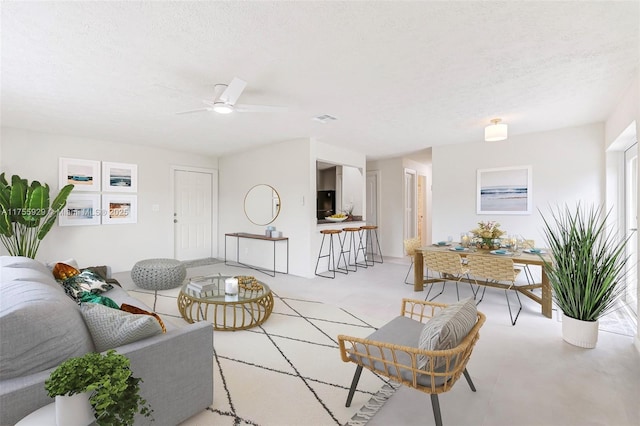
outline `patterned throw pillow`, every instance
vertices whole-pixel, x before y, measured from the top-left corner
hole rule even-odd
[[[101,304],[114,309],[120,309],[120,307],[110,298],[89,292],[84,291],[79,293],[78,302],[84,302]]]
[[[424,326],[419,339],[419,348],[427,350],[442,350],[451,349],[457,346],[466,336],[476,323],[477,319],[477,310],[475,302],[472,298],[467,298],[450,305],[441,310],[428,321]],[[419,355],[417,361],[418,368],[431,371],[430,358]],[[446,359],[443,357],[437,357],[435,363],[434,370],[445,367]]]
[[[88,303],[81,304],[81,311],[92,338],[97,351],[100,352],[140,340],[158,334],[162,334],[162,329],[156,319],[148,315],[141,315],[133,314],[120,310],[113,309],[100,304]]]
[[[64,288],[66,293],[75,300],[78,301],[82,292],[88,292],[96,294],[100,294],[113,288],[111,284],[106,283],[99,275],[91,271],[86,270],[76,275],[61,281],[60,281]]]

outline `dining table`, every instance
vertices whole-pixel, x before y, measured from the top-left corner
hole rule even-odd
[[[552,260],[544,250],[538,253],[532,253],[519,250],[505,254],[495,254],[490,250],[470,247],[463,250],[454,250],[463,258],[470,256],[494,256],[498,255],[512,258],[515,264],[541,266],[541,282],[537,282],[513,286],[514,289],[541,305],[541,313],[548,318],[552,318],[552,292],[548,277],[544,267],[544,262]],[[423,253],[427,251],[442,251],[455,249],[456,243],[445,244],[435,244],[421,247],[415,250],[414,257],[414,291],[418,292],[424,290],[424,284],[447,281],[446,277],[436,277],[424,278],[424,266]],[[464,278],[459,281],[504,289],[510,287],[506,284],[476,280],[469,278]],[[541,294],[537,294],[532,291],[536,289],[541,289]]]

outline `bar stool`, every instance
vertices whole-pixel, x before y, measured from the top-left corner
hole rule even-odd
[[[366,268],[366,254],[363,246],[362,245],[362,241],[360,233],[360,228],[349,227],[341,229],[345,234],[342,243],[342,248],[341,253],[345,259],[345,268],[340,268],[340,264],[338,261],[338,269],[346,271],[356,272],[358,266]],[[357,263],[358,255],[361,251],[364,257],[365,255],[365,264]],[[354,261],[352,265],[351,261],[351,253],[354,252]],[[346,257],[344,257],[344,253],[349,253],[349,259],[347,263]],[[354,269],[348,269],[351,265]],[[347,244],[347,238],[349,238],[349,242]],[[357,233],[357,237],[353,235]]]
[[[338,262],[338,266],[340,262],[340,256],[344,257],[342,250],[342,243],[339,235],[342,231],[338,229],[329,229],[325,230],[321,230],[320,233],[323,234],[321,245],[315,269],[315,275],[326,278],[335,278],[335,272],[346,273],[340,270],[336,267],[334,245],[334,235],[336,235],[338,239],[338,244],[340,244],[340,249]],[[328,256],[328,267],[327,272],[332,274],[330,276],[317,273],[320,259]],[[329,238],[329,249],[327,254],[322,255],[325,238],[328,234]],[[333,269],[332,265],[333,262]]]
[[[374,266],[375,263],[383,263],[383,259],[380,247],[378,236],[378,227],[375,225],[366,225],[360,227],[364,235],[364,248],[366,249],[365,254],[365,261],[368,266]],[[371,254],[371,261],[368,260],[368,254]],[[379,256],[380,260],[376,260],[376,255]],[[368,251],[370,246],[371,250],[372,251]],[[375,242],[373,241],[375,236]]]

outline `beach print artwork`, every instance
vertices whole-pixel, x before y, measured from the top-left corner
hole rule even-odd
[[[88,165],[74,164],[69,164],[67,167],[67,183],[75,185],[82,185],[93,186],[93,178],[94,168]]]
[[[478,176],[479,182],[479,206],[478,213],[505,213],[520,214],[530,213],[531,209],[530,178],[530,168],[526,167],[524,168],[512,168],[479,170]]]
[[[111,168],[110,172],[109,183],[109,187],[123,187],[130,188],[132,184],[132,178],[131,173],[132,173],[131,169],[127,168]]]

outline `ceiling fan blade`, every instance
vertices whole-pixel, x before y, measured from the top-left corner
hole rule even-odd
[[[246,86],[246,82],[236,77],[231,82],[221,95],[219,99],[224,102],[229,104],[234,105]]]
[[[206,108],[203,108],[191,110],[177,112],[175,113],[176,115],[183,114],[187,114],[205,111],[210,111],[213,109],[209,107]]]
[[[241,112],[286,112],[289,108],[282,106],[258,105],[237,104],[234,107],[236,111]]]

